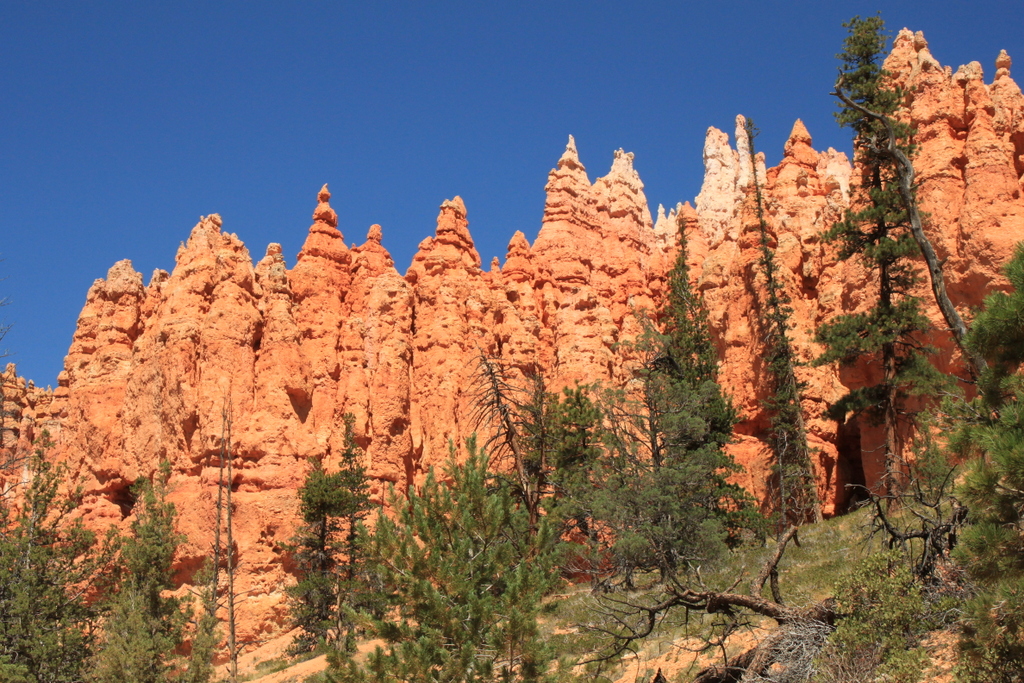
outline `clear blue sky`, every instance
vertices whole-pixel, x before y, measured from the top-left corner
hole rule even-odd
[[[759,146],[775,164],[794,119],[803,118],[818,147],[850,148],[848,134],[833,123],[830,90],[847,18],[882,9],[889,28],[923,30],[939,62],[954,66],[978,59],[990,81],[999,48],[1019,60],[1018,79],[1024,83],[1024,9],[1020,1],[904,2],[742,1],[635,3],[477,2],[270,3],[266,2],[0,3],[0,256],[0,293],[12,301],[0,314],[13,328],[4,343],[23,374],[44,385],[56,381],[89,285],[119,259],[130,258],[147,279],[154,268],[171,269],[176,249],[201,214],[221,213],[226,230],[239,234],[257,259],[270,241],[282,243],[290,267],[304,239],[319,186],[328,181],[346,239],[362,243],[370,223],[383,225],[384,242],[404,274],[419,241],[432,233],[439,203],[459,193],[467,203],[471,230],[485,263],[503,251],[515,229],[535,238],[542,214],[546,176],[572,133],[592,179],[607,172],[615,148],[633,151],[653,209],[695,197],[702,179],[701,148],[708,125],[731,131],[737,112],[753,117],[762,131]]]

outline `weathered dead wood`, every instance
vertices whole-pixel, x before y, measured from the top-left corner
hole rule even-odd
[[[756,656],[758,648],[752,648],[733,658],[722,665],[708,667],[699,672],[692,683],[738,683],[747,671]]]
[[[610,660],[633,648],[633,643],[649,636],[666,613],[678,607],[694,611],[728,616],[736,626],[744,615],[752,614],[770,618],[780,627],[804,624],[812,624],[829,629],[836,619],[836,604],[832,598],[803,607],[787,606],[782,602],[777,583],[777,569],[790,540],[797,542],[797,528],[791,527],[779,538],[774,551],[750,585],[750,594],[732,592],[739,580],[727,591],[697,589],[674,582],[665,587],[666,594],[663,600],[652,605],[611,597],[603,598],[610,609],[606,615],[618,630],[594,628],[616,638],[616,644],[607,652],[584,663]],[[774,662],[776,645],[786,635],[776,628],[759,645],[733,658],[729,658],[721,665],[706,668],[694,679],[694,683],[736,683],[754,666],[763,673]],[[765,585],[774,575],[773,599],[766,599],[760,595]]]
[[[796,526],[791,526],[778,540],[774,554],[765,564],[759,574],[751,584],[750,592],[751,596],[760,596],[766,581],[771,577],[772,581],[771,587],[774,601],[780,604],[783,602],[779,591],[777,566],[783,555],[788,542],[792,539],[799,548],[799,542]]]

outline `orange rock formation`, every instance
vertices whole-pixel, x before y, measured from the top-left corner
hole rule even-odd
[[[279,245],[273,243],[256,264],[235,234],[224,233],[217,214],[202,218],[178,252],[174,272],[155,271],[147,285],[127,260],[118,263],[90,289],[56,391],[41,391],[17,378],[11,366],[3,377],[15,428],[7,440],[25,445],[45,426],[86,489],[86,514],[95,524],[122,523],[132,508],[127,486],[166,458],[173,464],[172,494],[189,540],[179,556],[180,580],[188,583],[210,546],[216,473],[210,462],[229,426],[233,446],[239,571],[241,643],[258,643],[285,624],[283,588],[288,581],[280,545],[291,537],[296,520],[295,491],[313,454],[330,460],[342,445],[345,412],[351,414],[380,498],[386,481],[406,487],[447,456],[449,440],[459,443],[474,431],[472,379],[479,353],[502,358],[516,374],[541,369],[554,389],[578,382],[620,385],[631,375],[630,361],[615,346],[639,333],[636,311],[657,309],[674,256],[677,224],[686,228],[694,283],[704,295],[722,360],[721,380],[744,415],[733,452],[745,469],[740,481],[763,496],[770,462],[762,438],[768,420],[759,403],[766,392],[756,314],[758,235],[751,205],[752,179],[742,118],[738,118],[734,150],[726,133],[710,128],[704,146],[705,181],[696,200],[652,217],[630,153],[616,151],[610,172],[592,184],[571,139],[548,180],[542,227],[533,246],[518,232],[511,238],[505,262],[483,270],[469,231],[465,204],[457,197],[441,204],[435,236],[424,239],[405,277],[398,273],[375,224],[361,246],[346,248],[326,185],[320,192],[310,231],[294,268],[288,270]],[[920,201],[930,216],[928,232],[946,266],[950,295],[965,313],[1003,280],[998,271],[1024,233],[1024,96],[1009,76],[1010,58],[1000,53],[994,82],[986,85],[977,62],[953,71],[938,65],[920,34],[901,31],[887,64],[907,91],[906,114],[918,128]],[[815,151],[805,125],[796,121],[779,166],[759,169],[776,253],[794,310],[793,340],[804,361],[818,355],[812,333],[821,321],[868,304],[873,288],[856,262],[839,262],[819,237],[847,206],[853,171],[844,153]],[[879,470],[876,429],[853,422],[842,427],[821,417],[825,408],[874,370],[801,367],[805,410],[820,495],[827,514],[842,509],[845,483],[874,480]],[[958,370],[958,361],[943,334],[936,334],[942,368]]]

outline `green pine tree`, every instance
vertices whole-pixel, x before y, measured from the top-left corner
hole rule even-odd
[[[366,552],[378,569],[392,606],[372,621],[371,634],[384,641],[361,667],[341,652],[332,655],[331,679],[337,681],[373,681],[377,683],[434,683],[438,682],[547,681],[552,653],[539,635],[537,620],[541,599],[558,580],[553,549],[557,540],[545,515],[540,519],[535,533],[530,533],[530,514],[516,496],[487,471],[487,456],[470,440],[465,464],[457,464],[452,455],[442,480],[431,469],[424,484],[406,499],[395,496],[392,503],[398,517],[379,514],[372,532],[367,531]]]
[[[752,119],[746,119],[745,129],[749,142],[749,157],[754,185],[755,208],[758,221],[761,255],[757,263],[764,280],[764,297],[755,292],[758,299],[759,320],[764,344],[764,362],[771,389],[769,397],[762,402],[771,417],[768,439],[775,461],[775,482],[779,534],[793,524],[798,525],[811,520],[822,521],[801,405],[801,395],[805,385],[798,380],[795,369],[799,362],[789,337],[792,313],[791,301],[780,279],[764,209],[761,182],[757,175],[754,144],[757,132]]]
[[[966,340],[968,347],[989,362],[980,380],[983,396],[961,408],[959,426],[951,445],[962,456],[976,457],[959,492],[969,507],[969,526],[963,531],[956,554],[979,586],[978,595],[968,604],[963,624],[959,680],[971,683],[1018,683],[1024,680],[1024,380],[1019,373],[1024,361],[1024,247],[1020,245],[1005,271],[1014,290],[1010,293],[996,292],[986,298],[983,311],[975,318]]]
[[[116,593],[111,597],[99,647],[90,679],[99,683],[159,683],[170,679],[183,666],[175,652],[182,644],[184,636],[183,628],[191,613],[188,602],[163,593],[174,588],[172,567],[174,555],[184,536],[175,531],[176,508],[166,498],[170,466],[165,460],[152,480],[142,478],[133,486],[137,515],[131,526],[131,533],[122,544],[120,558],[123,575]]]
[[[601,534],[601,522],[596,518],[595,510],[600,474],[600,459],[603,454],[603,415],[598,405],[590,398],[591,388],[578,385],[573,388],[564,388],[561,396],[549,395],[548,406],[552,447],[550,456],[553,497],[549,506],[551,514],[563,525],[564,534],[574,542],[565,548],[563,570],[570,575],[589,574],[593,588],[598,585],[602,576],[608,548],[606,536]]]
[[[199,596],[200,608],[199,613],[193,624],[191,648],[188,658],[187,669],[181,674],[180,683],[207,683],[213,679],[214,675],[213,661],[219,641],[217,610],[217,591],[213,581],[214,574],[211,561],[208,557],[202,568],[195,576],[195,584],[200,586]]]
[[[875,275],[879,294],[873,306],[864,312],[837,316],[819,328],[815,340],[827,347],[814,365],[838,362],[849,365],[861,360],[879,364],[882,376],[877,384],[854,389],[836,403],[831,413],[837,421],[844,421],[848,413],[865,414],[884,425],[884,471],[881,486],[883,495],[896,495],[905,485],[901,421],[906,421],[908,395],[934,395],[947,380],[928,360],[930,350],[921,339],[930,326],[918,300],[909,293],[918,280],[914,260],[920,253],[908,222],[906,210],[898,188],[900,173],[890,154],[884,153],[874,142],[888,134],[884,123],[845,103],[836,116],[841,125],[852,128],[855,134],[854,149],[861,178],[845,216],[822,236],[837,247],[840,260],[855,258]],[[888,74],[881,67],[886,45],[883,20],[876,16],[864,19],[857,17],[843,25],[850,31],[839,57],[843,64],[838,85],[853,103],[889,118],[898,148],[908,157],[913,156],[912,128],[891,119],[902,100],[902,92],[888,82]]]
[[[717,382],[718,360],[702,298],[693,292],[689,280],[685,234],[680,221],[680,248],[675,264],[669,276],[667,301],[661,314],[664,334],[649,326],[634,348],[644,361],[637,371],[635,391],[610,393],[605,411],[609,417],[608,450],[594,515],[614,532],[613,558],[628,586],[635,570],[657,570],[663,580],[718,557],[741,527],[761,526],[742,489],[728,482],[728,476],[739,468],[725,450],[737,419],[735,410]]]
[[[0,680],[23,681],[27,683],[77,683],[83,680],[95,642],[100,613],[96,598],[102,597],[108,588],[117,540],[110,534],[101,542],[74,517],[79,498],[73,487],[68,494],[67,468],[48,459],[47,451],[53,445],[45,431],[28,463],[28,482],[0,499]]]
[[[357,535],[358,526],[372,507],[366,473],[361,461],[363,453],[353,437],[353,416],[345,415],[345,446],[336,472],[328,473],[319,459],[312,459],[311,468],[299,493],[303,523],[290,547],[298,570],[299,579],[296,585],[288,589],[293,621],[301,630],[292,647],[293,652],[307,652],[323,646],[351,649],[354,645],[353,610],[367,606],[373,595],[366,582],[365,560]]]

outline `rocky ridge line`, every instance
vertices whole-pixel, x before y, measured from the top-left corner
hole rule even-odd
[[[474,430],[472,378],[478,353],[501,357],[517,375],[541,369],[554,389],[579,382],[624,385],[634,362],[617,344],[639,334],[636,310],[654,311],[664,294],[678,224],[687,231],[692,276],[705,297],[722,360],[721,380],[744,415],[732,451],[745,469],[739,480],[762,498],[771,465],[762,439],[768,420],[760,406],[765,390],[756,312],[758,237],[751,201],[752,178],[741,116],[731,148],[727,134],[710,127],[704,146],[705,181],[692,207],[688,202],[652,217],[631,154],[617,151],[609,174],[591,183],[572,139],[548,178],[542,228],[533,245],[518,231],[511,239],[505,261],[483,270],[469,230],[466,207],[459,197],[442,203],[434,236],[424,239],[404,278],[381,243],[381,228],[372,225],[362,246],[346,247],[326,185],[320,192],[306,241],[291,271],[275,243],[255,265],[238,237],[224,232],[218,215],[203,217],[178,252],[173,272],[155,271],[148,283],[124,260],[91,286],[56,390],[44,391],[17,377],[11,365],[3,376],[9,426],[6,445],[25,447],[46,427],[85,488],[85,516],[96,526],[130,521],[129,484],[167,458],[173,465],[172,487],[188,542],[178,557],[179,580],[188,583],[210,544],[216,471],[211,464],[229,418],[235,456],[239,587],[248,595],[241,611],[240,640],[257,644],[286,623],[282,588],[289,572],[280,544],[290,538],[296,522],[296,496],[309,456],[331,457],[342,447],[344,414],[350,412],[380,499],[388,483],[409,486]],[[922,35],[901,30],[886,64],[907,91],[906,114],[917,127],[919,198],[930,219],[927,231],[946,267],[950,296],[964,313],[994,287],[1006,286],[998,270],[1024,232],[1024,97],[1009,75],[1011,59],[1001,52],[994,81],[987,85],[977,62],[953,71],[934,60]],[[794,344],[804,361],[818,355],[812,331],[831,316],[867,305],[873,287],[856,263],[839,263],[819,236],[845,209],[855,175],[844,153],[814,150],[805,125],[796,121],[778,167],[758,169],[782,277],[794,304]],[[839,427],[821,415],[848,388],[871,380],[876,369],[868,365],[842,369],[802,367],[804,406],[818,487],[827,514],[843,509],[847,483],[873,482],[879,473],[877,428],[854,420]],[[940,366],[952,373],[962,367],[945,334],[935,334]]]

